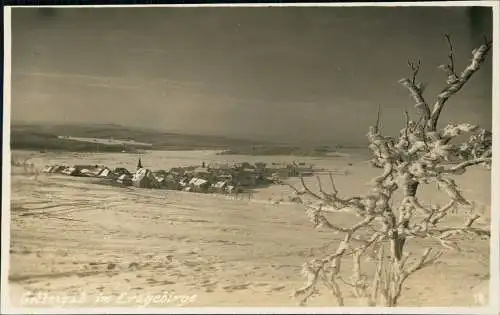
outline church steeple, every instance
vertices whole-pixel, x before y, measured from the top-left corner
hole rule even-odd
[[[143,168],[141,161],[141,160],[140,156],[139,158],[137,166],[137,169],[139,169]]]

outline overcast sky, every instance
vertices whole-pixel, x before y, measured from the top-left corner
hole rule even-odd
[[[443,35],[448,32],[454,41],[457,68],[462,70],[470,58],[472,49],[481,43],[484,35],[492,37],[491,11],[456,7],[446,8],[385,8],[285,7],[281,8],[110,8],[36,9],[16,8],[12,9],[12,120],[33,121],[111,123],[160,129],[278,140],[323,141],[334,144],[364,143],[367,128],[375,119],[378,105],[382,105],[384,129],[388,133],[402,127],[404,108],[414,112],[413,103],[405,89],[397,81],[408,74],[407,58],[422,59],[421,79],[429,84],[426,93],[430,103],[445,81],[444,73],[436,67],[447,60],[447,45]],[[465,120],[491,128],[491,54],[485,66],[455,98],[451,99],[442,116],[443,121],[461,122]]]

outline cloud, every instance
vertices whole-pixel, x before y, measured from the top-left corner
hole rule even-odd
[[[106,76],[101,76],[76,73],[44,72],[26,72],[18,71],[13,73],[14,76],[32,77],[36,77],[52,79],[72,80],[77,82],[77,83],[92,87],[120,89],[142,89],[156,85],[156,86],[161,87],[181,88],[186,87],[203,87],[203,82],[186,81],[164,78],[154,78]]]
[[[92,83],[88,83],[90,84],[85,84],[90,87],[103,88],[117,89],[132,90],[141,90],[144,88],[137,86],[125,85],[107,84],[98,83],[94,84]]]

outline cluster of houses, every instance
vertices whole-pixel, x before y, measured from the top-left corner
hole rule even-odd
[[[125,186],[134,186],[140,188],[150,188],[187,191],[207,193],[231,193],[277,183],[283,178],[299,176],[313,176],[313,167],[302,163],[293,163],[289,164],[275,163],[268,165],[264,163],[258,163],[252,164],[244,162],[231,165],[215,163],[207,165],[203,162],[200,166],[174,167],[167,171],[163,170],[153,171],[143,167],[140,158],[136,171],[131,172],[124,168],[117,168],[113,170],[105,166],[97,165],[76,165],[71,167],[59,165],[46,166],[43,172],[64,174],[69,176],[92,177],[99,179],[100,183]]]

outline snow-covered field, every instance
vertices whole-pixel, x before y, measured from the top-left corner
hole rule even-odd
[[[289,197],[292,193],[287,186],[274,186],[259,190],[254,199],[233,200],[226,197],[173,191],[112,187],[93,184],[91,179],[41,173],[37,178],[25,173],[22,167],[11,167],[11,237],[9,279],[9,294],[12,305],[41,307],[62,306],[51,302],[49,298],[74,296],[73,300],[59,301],[71,307],[148,306],[156,307],[187,306],[297,306],[290,293],[304,284],[305,279],[300,274],[301,266],[306,260],[323,255],[325,250],[334,249],[340,236],[313,228],[300,205],[288,203],[276,204],[270,201]],[[418,272],[407,281],[401,302],[401,306],[467,306],[473,303],[473,288],[489,276],[489,241],[466,242],[462,253],[447,252],[440,263]],[[380,170],[372,169],[364,156],[355,154],[326,159],[296,157],[220,156],[211,151],[171,152],[147,152],[141,156],[143,165],[154,170],[206,162],[256,162],[302,161],[337,172],[335,179],[341,196],[367,192],[367,183]],[[14,151],[11,158],[21,160],[31,154],[31,160],[39,169],[47,164],[104,164],[110,167],[135,168],[138,156],[133,154],[37,153]],[[490,171],[474,168],[457,180],[467,198],[474,200],[488,214],[490,199]],[[337,305],[326,291],[311,302],[310,306],[332,306]],[[446,200],[433,186],[421,191],[422,200]],[[340,212],[334,221],[348,223],[357,217]],[[418,253],[426,244],[412,240],[411,251]],[[357,302],[348,291],[346,304],[357,306]],[[487,214],[478,224],[489,224]]]

